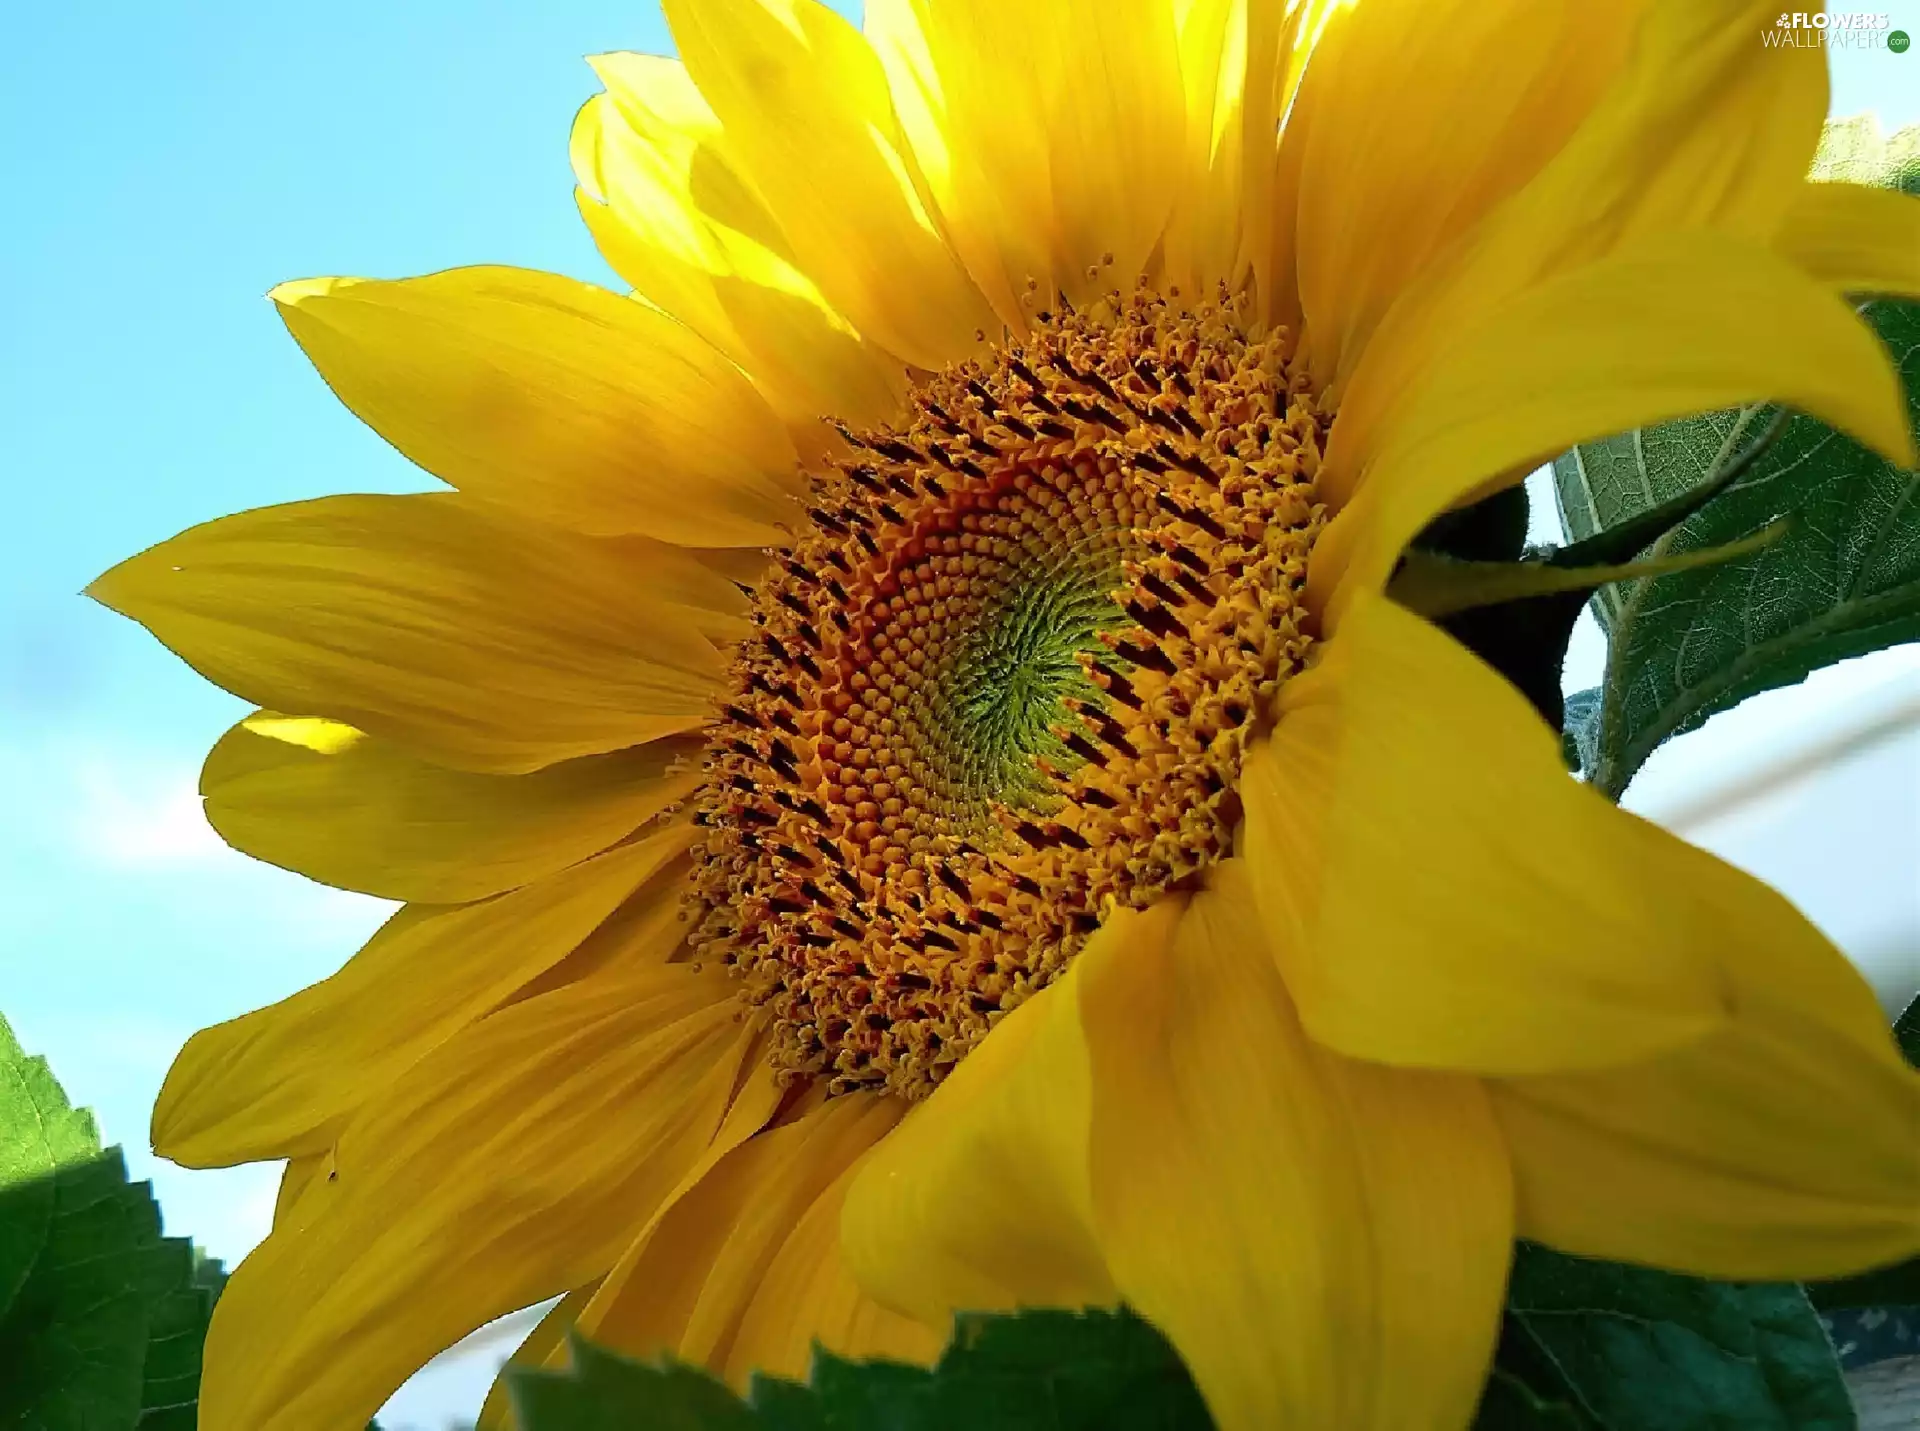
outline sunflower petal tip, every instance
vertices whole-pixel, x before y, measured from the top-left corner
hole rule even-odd
[[[586,63],[600,81],[606,91],[612,91],[616,86],[616,76],[621,67],[632,62],[634,58],[632,52],[620,51],[608,51],[589,54],[584,57]],[[590,103],[602,99],[601,94],[591,97]]]
[[[1896,465],[1905,470],[1912,471],[1920,470],[1920,442],[1911,431],[1902,432],[1901,442],[1893,455]]]
[[[308,306],[315,301],[332,296],[337,290],[354,284],[359,280],[336,277],[318,277],[285,281],[270,289],[266,296],[283,312]]]
[[[152,1110],[149,1123],[149,1143],[154,1154],[182,1166],[187,1166],[189,1133],[181,1117],[181,1096],[175,1080],[170,1076],[165,1082]]]
[[[93,578],[82,590],[80,594],[117,613],[126,614],[124,577],[129,567],[138,560],[137,556],[122,561]]]

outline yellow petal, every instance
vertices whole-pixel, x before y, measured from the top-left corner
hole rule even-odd
[[[948,1339],[951,1322],[922,1323],[883,1306],[860,1287],[850,1273],[841,1244],[844,1199],[858,1164],[842,1173],[814,1201],[775,1253],[740,1320],[728,1353],[725,1374],[737,1386],[754,1370],[797,1379],[806,1376],[816,1344],[844,1358],[932,1364]]]
[[[307,1191],[323,1178],[331,1162],[331,1155],[330,1150],[289,1158],[285,1164],[277,1191],[272,1226],[277,1228],[288,1223],[294,1215],[294,1209]]]
[[[1619,1064],[1694,1041],[1722,1024],[1729,1013],[1722,961],[1741,941],[1767,891],[1754,880],[1699,886],[1701,868],[1722,869],[1714,859],[1617,808],[1567,775],[1555,736],[1507,681],[1435,627],[1379,596],[1355,605],[1319,668],[1282,688],[1282,710],[1270,741],[1248,759],[1241,786],[1248,812],[1243,848],[1275,934],[1274,946],[1305,1025],[1316,1039],[1351,1056],[1396,1065],[1491,1073],[1551,1072]]]
[[[1342,13],[1351,8],[1354,0],[1289,0],[1274,76],[1276,85],[1272,113],[1283,118],[1279,143],[1262,142],[1250,147],[1249,162],[1262,172],[1249,181],[1244,245],[1255,289],[1256,312],[1270,325],[1299,329],[1301,317],[1298,277],[1299,200],[1305,144],[1284,142],[1285,132],[1299,114],[1304,124],[1302,87],[1308,61]]]
[[[1749,883],[1729,869],[1704,864],[1692,878],[1727,887],[1721,898],[1753,908],[1745,923],[1726,928],[1726,963],[1735,988],[1734,1018],[1722,1031],[1663,1058],[1603,1073],[1491,1083],[1495,1108],[1513,1150],[1521,1234],[1580,1254],[1659,1265],[1714,1278],[1799,1280],[1848,1274],[1920,1254],[1920,1076],[1900,1057],[1876,1000],[1855,969],[1776,894],[1732,887]]]
[[[333,885],[388,899],[429,903],[461,903],[520,887],[607,848],[698,787],[698,741],[671,739],[624,751],[564,762],[524,776],[494,776],[446,769],[338,722],[260,712],[233,727],[211,750],[199,781],[208,820],[228,843],[247,854]]]
[[[1176,9],[1186,112],[1186,136],[1181,187],[1162,242],[1165,279],[1187,293],[1209,293],[1223,280],[1236,289],[1273,248],[1275,136],[1292,97],[1296,58],[1308,48],[1326,0],[1287,4],[1279,0],[1194,0]],[[1271,276],[1262,268],[1256,280],[1263,294]]]
[[[599,975],[603,971],[651,963],[692,963],[687,938],[690,930],[681,901],[693,857],[684,853],[666,863],[565,956],[543,968],[505,997],[506,1004],[530,999]]]
[[[1827,60],[1820,49],[1769,49],[1759,39],[1778,13],[1763,0],[1648,0],[1628,61],[1588,121],[1502,222],[1503,233],[1492,243],[1502,252],[1480,259],[1490,270],[1497,257],[1529,260],[1527,272],[1512,275],[1522,283],[1564,250],[1596,254],[1635,235],[1705,225],[1755,239],[1773,231],[1811,164],[1828,108]]]
[[[580,1331],[589,1339],[634,1356],[651,1358],[662,1353],[721,1373],[728,1367],[741,1321],[780,1250],[821,1195],[896,1123],[905,1106],[899,1100],[858,1094],[829,1099],[792,1122],[758,1133],[733,1149],[661,1213],[610,1274],[580,1320]],[[802,1316],[812,1309],[803,1304],[794,1310]]]
[[[1380,589],[1408,541],[1439,513],[1495,491],[1571,445],[1661,420],[1762,400],[1780,400],[1852,434],[1904,466],[1916,460],[1899,381],[1873,332],[1832,292],[1760,246],[1702,232],[1663,236],[1542,285],[1454,334],[1370,439],[1343,434],[1345,407],[1334,424],[1328,463],[1358,472],[1360,487],[1315,545],[1308,588],[1332,631],[1359,591]],[[1351,485],[1333,476],[1333,493]]]
[[[683,552],[583,537],[520,521],[453,493],[403,496],[338,496],[244,512],[193,528],[120,564],[94,582],[88,594],[143,624],[205,677],[260,706],[325,716],[411,748],[438,763],[479,771],[518,774],[576,756],[606,752],[696,728],[710,719],[723,660],[682,607],[649,601],[649,567],[696,563]]]
[[[487,902],[447,909],[413,906],[395,915],[338,973],[278,1003],[194,1034],[171,1068],[155,1106],[152,1132],[155,1149],[175,1162],[202,1167],[320,1152],[331,1146],[343,1122],[429,1052],[481,1018],[522,985],[564,958],[626,898],[689,846],[693,827],[681,825]]]
[[[1114,289],[1129,290],[1156,246],[1182,182],[1187,128],[1174,11],[1162,0],[1074,0],[1038,7],[999,0],[945,7],[920,0],[884,0],[867,22],[943,222],[1001,320],[1020,332],[1032,315],[1020,302],[1031,281],[1043,307],[1056,285],[1077,299]]]
[[[203,1431],[330,1431],[363,1424],[416,1366],[493,1317],[599,1277],[698,1156],[717,1128],[755,1027],[734,1022],[735,994],[727,977],[668,968],[586,983],[505,1009],[429,1054],[349,1124],[338,1141],[336,1176],[302,1225],[277,1232],[244,1260],[221,1295],[209,1332],[199,1410]]]
[[[539,1367],[564,1344],[582,1309],[599,1286],[597,1282],[571,1291],[546,1313],[503,1364],[489,1391],[475,1424],[474,1431],[513,1431],[517,1424],[512,1405],[508,1379],[509,1369]]]
[[[1181,183],[1185,141],[1185,101],[1172,8],[1162,0],[1062,0],[1025,10],[1021,41],[1037,59],[1049,148],[1054,243],[1063,288],[1074,298],[1115,290],[1128,293],[1159,240]]]
[[[1785,216],[1774,247],[1814,277],[1844,293],[1920,296],[1920,196],[1859,185],[1821,182],[1803,186]]]
[[[1281,142],[1301,150],[1297,232],[1299,274],[1312,370],[1324,385],[1349,372],[1381,317],[1405,288],[1425,275],[1434,259],[1534,176],[1563,147],[1617,73],[1635,28],[1634,5],[1541,8],[1519,0],[1373,0],[1336,14],[1307,69]]]
[[[929,1325],[941,1325],[957,1310],[1007,1310],[1023,1305],[1111,1305],[1119,1299],[1094,1236],[1085,1151],[1091,1090],[1085,1045],[1079,1027],[1076,981],[1071,967],[1067,975],[1005,1016],[934,1092],[875,1150],[848,1192],[841,1232],[847,1262],[860,1283],[882,1302]],[[1089,948],[1127,945],[1153,916],[1122,911],[1091,939]]]
[[[1777,14],[1756,0],[1647,0],[1624,64],[1586,119],[1549,163],[1452,253],[1441,257],[1426,282],[1412,286],[1380,323],[1338,399],[1347,436],[1335,442],[1371,452],[1374,429],[1397,411],[1403,394],[1434,363],[1434,353],[1478,316],[1550,279],[1667,233],[1705,229],[1760,244],[1770,241],[1812,161],[1827,108],[1826,56],[1819,49],[1768,49],[1758,39]],[[1354,474],[1334,450],[1322,480],[1323,493],[1336,502],[1346,500]],[[1665,341],[1664,334],[1648,334],[1648,346]]]
[[[1011,12],[988,0],[964,7],[929,5],[928,0],[872,0],[863,7],[863,30],[885,73],[902,132],[953,248],[998,319],[1014,333],[1024,332],[1032,316],[1023,300],[1028,278],[1051,291],[1053,261],[1049,236],[1051,212],[1044,130],[1039,113],[1029,56],[1020,47],[985,47],[996,23],[1004,23]]]
[[[1318,1048],[1304,1036],[1269,953],[1245,863],[1229,860],[1183,911],[1145,916],[1154,936],[1082,955],[1081,1013],[1095,1081],[1090,1161],[1099,1231],[1119,1290],[1179,1348],[1222,1431],[1285,1427],[1457,1428],[1470,1420],[1493,1348],[1512,1237],[1511,1193],[1504,1151],[1477,1081],[1394,1071],[1348,1061]]]
[[[658,311],[573,279],[509,267],[471,267],[396,281],[329,278],[283,284],[271,294],[296,339],[341,401],[409,458],[460,489],[596,536],[636,532],[695,547],[779,542],[799,517],[784,486],[796,457],[778,420],[738,369],[697,334]]]
[[[582,216],[607,262],[643,297],[690,327],[745,369],[806,451],[819,441],[823,411],[858,423],[890,414],[901,392],[898,360],[865,341],[793,264],[777,226],[737,173],[716,119],[677,60],[630,54],[608,54],[591,61],[608,92],[589,101],[577,118],[570,145]]]
[[[514,1365],[564,1368],[572,1360],[564,1335],[573,1328],[589,1303],[624,1274],[650,1240],[662,1217],[703,1181],[712,1168],[765,1126],[784,1100],[787,1090],[767,1056],[767,1036],[764,1026],[741,1059],[747,1071],[716,1134],[682,1179],[680,1185],[659,1204],[659,1211],[606,1277],[575,1291],[547,1314],[509,1361]],[[493,1384],[479,1418],[477,1431],[509,1431],[514,1426],[504,1372]],[[595,1331],[592,1339],[616,1346],[603,1332]]]
[[[945,242],[923,202],[880,66],[871,48],[846,21],[814,0],[669,0],[664,9],[681,57],[727,137],[731,156],[777,220],[798,266],[861,333],[919,366],[935,368],[974,350],[974,332],[990,320],[988,308]]]

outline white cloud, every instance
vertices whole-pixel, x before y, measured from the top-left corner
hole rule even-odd
[[[183,771],[154,761],[97,751],[86,754],[71,771],[74,800],[68,832],[79,848],[118,868],[222,861],[236,857],[206,820],[197,787],[197,772]]]

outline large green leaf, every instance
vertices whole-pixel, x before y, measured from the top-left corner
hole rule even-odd
[[[933,1370],[882,1362],[856,1363],[818,1352],[809,1386],[757,1377],[745,1402],[704,1373],[684,1366],[642,1364],[576,1341],[571,1372],[524,1370],[509,1372],[521,1431],[622,1431],[641,1426],[669,1431],[827,1431],[958,1431],[965,1427],[998,1431],[1206,1431],[1213,1423],[1176,1353],[1153,1329],[1129,1313],[1030,1311],[1011,1317],[961,1316],[951,1345]]]
[[[1881,135],[1876,114],[1870,112],[1826,124],[1810,174],[1816,179],[1903,188],[1910,192],[1920,192],[1920,125],[1907,126],[1889,137]]]
[[[1610,630],[1609,662],[1588,775],[1595,785],[1616,798],[1657,745],[1762,691],[1798,682],[1820,666],[1920,637],[1920,474],[1899,469],[1813,419],[1795,415],[1749,472],[1652,548],[1661,555],[1727,545],[1789,517],[1790,529],[1770,546],[1720,565],[1619,584],[1602,592],[1594,607]],[[1556,491],[1571,535],[1580,539],[1706,480],[1717,457],[1766,426],[1771,409],[1751,408],[1668,424],[1585,445],[1555,462]],[[1916,427],[1920,430],[1920,305],[1880,301],[1865,311],[1903,372]]]
[[[1894,1030],[1897,1041],[1907,1062],[1920,1069],[1920,997],[1915,997],[1895,1022]]]
[[[1473,1431],[1593,1431],[1594,1423],[1570,1400],[1543,1396],[1527,1379],[1504,1367],[1496,1366],[1489,1377],[1473,1426]]]
[[[1483,1407],[1481,1431],[1503,1427],[1603,1431],[1853,1431],[1854,1415],[1831,1348],[1805,1295],[1792,1285],[1718,1283],[1571,1257],[1523,1244],[1516,1253],[1500,1352],[1501,1370],[1546,1410],[1529,1419],[1489,1420]],[[1517,1391],[1504,1404],[1518,1404]]]
[[[1713,567],[1602,587],[1591,607],[1610,635],[1609,667],[1600,707],[1580,735],[1589,779],[1616,799],[1656,746],[1757,693],[1799,681],[1823,665],[1920,637],[1920,476],[1894,467],[1814,420],[1795,414],[1750,471],[1652,548],[1656,555],[1677,555],[1750,537],[1783,516],[1792,522],[1784,536],[1764,549]],[[1723,461],[1769,426],[1774,409],[1750,407],[1639,430],[1581,446],[1554,463],[1555,487],[1563,521],[1575,541],[1589,538],[1702,484]],[[1828,125],[1812,170],[1815,177],[1920,191],[1920,125],[1884,139],[1869,115]],[[1887,300],[1864,309],[1903,373],[1916,430],[1920,432],[1920,305]]]
[[[42,1059],[25,1056],[4,1020],[0,1018],[0,1429],[14,1431],[193,1431],[203,1337],[214,1294],[196,1277],[195,1252],[189,1241],[162,1237],[159,1215],[146,1184],[129,1184],[119,1149],[102,1150],[91,1116],[72,1109]]]
[[[758,1376],[743,1399],[699,1369],[667,1363],[643,1363],[576,1341],[572,1369],[509,1371],[521,1431],[885,1431],[1206,1431],[1213,1424],[1176,1353],[1152,1327],[1127,1313],[1032,1311],[1013,1317],[961,1316],[952,1345],[933,1370],[882,1362],[854,1363],[820,1352],[807,1386]],[[1831,1348],[1805,1298],[1796,1287],[1719,1284],[1568,1257],[1525,1244],[1518,1250],[1497,1358],[1473,1431],[1853,1431],[1853,1417]]]
[[[51,1174],[56,1168],[93,1158],[101,1148],[92,1116],[71,1108],[43,1059],[25,1057],[5,1020],[0,1017],[0,1192],[6,1212],[0,1218],[0,1309],[13,1303],[45,1245],[56,1202]]]

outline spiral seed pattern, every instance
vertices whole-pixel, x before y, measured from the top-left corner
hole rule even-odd
[[[1228,853],[1240,813],[1236,789],[1242,757],[1279,684],[1303,664],[1313,643],[1300,605],[1308,555],[1324,518],[1313,491],[1325,426],[1284,331],[1250,333],[1226,300],[1189,308],[1147,290],[1085,310],[1041,314],[1026,338],[1002,344],[995,359],[923,377],[907,423],[844,435],[847,450],[811,476],[810,528],[775,557],[754,595],[755,634],[736,651],[735,688],[709,741],[696,819],[704,828],[687,897],[696,956],[733,965],[749,1000],[772,1006],[776,1063],[791,1074],[924,1096],[1005,1012],[1054,979],[1114,908],[1143,906]]]

